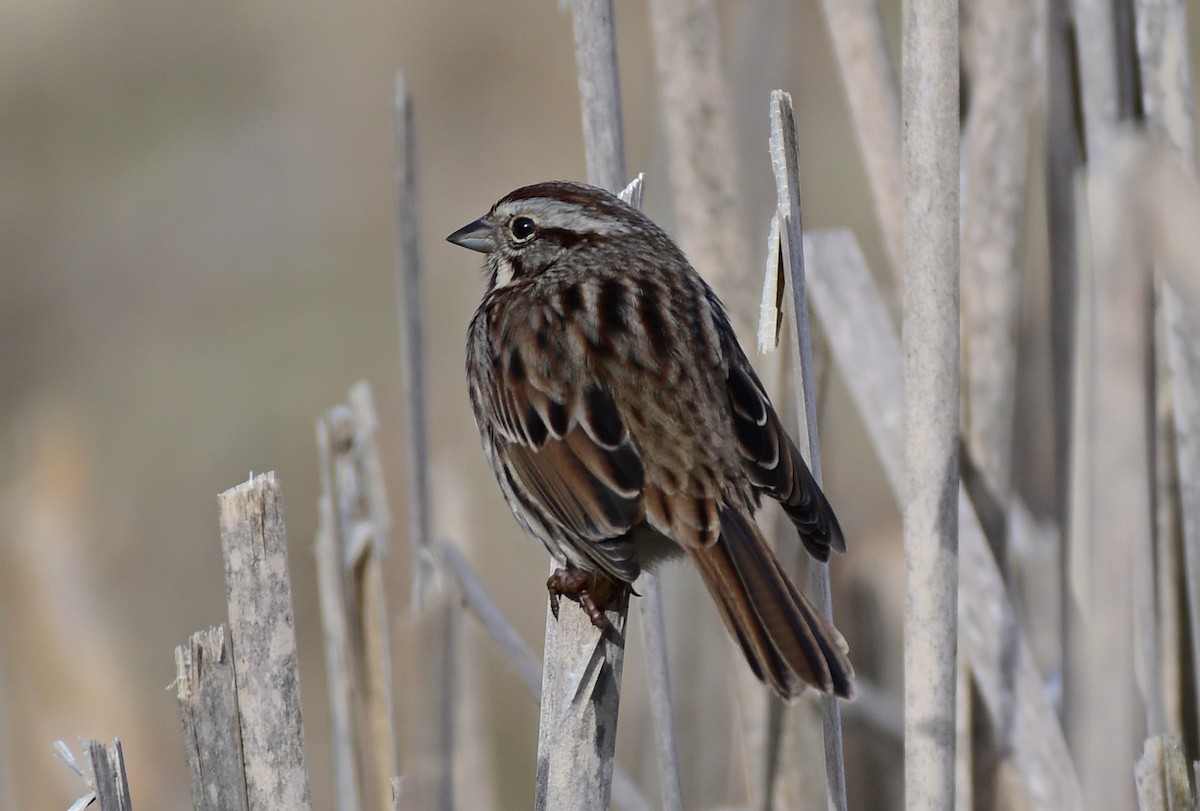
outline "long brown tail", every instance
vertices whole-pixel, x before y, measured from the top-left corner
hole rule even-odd
[[[853,672],[843,637],[806,599],[790,580],[751,517],[731,507],[720,508],[721,537],[713,546],[688,549],[732,636],[738,641],[755,675],[787,700],[799,696],[806,682],[822,692],[848,698],[852,695]]]

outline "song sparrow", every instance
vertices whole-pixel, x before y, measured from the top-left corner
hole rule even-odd
[[[752,518],[763,493],[781,502],[810,554],[821,560],[845,548],[841,529],[828,503],[784,428],[739,344],[719,300],[664,231],[639,212],[604,190],[577,183],[547,182],[511,191],[483,217],[448,236],[449,242],[487,254],[488,289],[469,327],[466,364],[471,402],[488,461],[517,520],[565,565],[547,581],[556,617],[558,594],[578,599],[601,628],[607,594],[629,588],[642,569],[685,553],[694,561],[725,622],[756,675],[786,699],[799,695],[805,682],[826,693],[850,696],[852,672],[844,639],[791,582]]]

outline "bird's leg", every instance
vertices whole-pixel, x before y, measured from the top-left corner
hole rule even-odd
[[[567,567],[556,569],[547,581],[551,611],[556,620],[558,619],[559,597],[565,596],[580,603],[594,626],[602,630],[608,625],[604,612],[622,592],[622,586],[601,572],[588,572],[572,566]]]

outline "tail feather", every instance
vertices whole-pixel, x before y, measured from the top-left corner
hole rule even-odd
[[[799,694],[803,685],[780,655],[757,616],[752,602],[732,560],[726,542],[722,539],[710,547],[694,547],[689,550],[729,632],[739,644],[745,657],[756,677],[771,687],[782,696],[791,697]]]
[[[720,508],[721,536],[715,546],[689,549],[730,633],[739,643],[754,673],[784,698],[796,698],[806,683],[825,693],[848,697],[852,694],[852,670],[841,634],[818,612],[790,580],[750,516],[729,507]]]

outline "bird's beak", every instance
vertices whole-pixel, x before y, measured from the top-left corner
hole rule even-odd
[[[468,249],[484,253],[489,253],[495,250],[496,246],[493,239],[490,219],[486,216],[472,222],[456,231],[447,237],[447,241]]]

